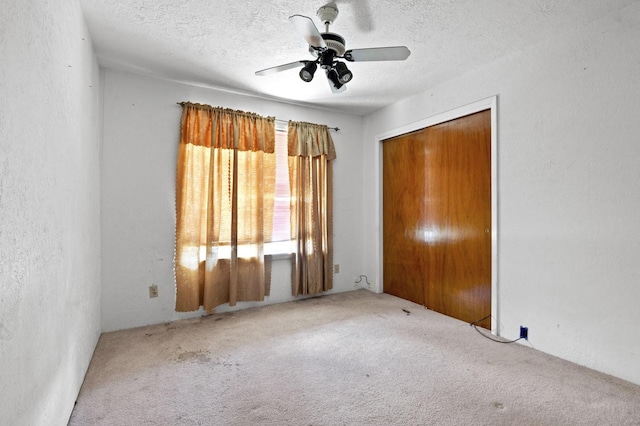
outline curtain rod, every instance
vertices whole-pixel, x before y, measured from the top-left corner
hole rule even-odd
[[[338,127],[331,127],[327,126],[329,130],[333,130],[337,132],[340,130]],[[275,121],[284,123],[288,123],[288,120],[281,119],[277,119],[276,117]]]
[[[275,121],[283,123],[288,123],[288,120],[279,119],[275,118]],[[340,130],[338,127],[331,127],[327,126],[329,130],[333,130],[337,132]],[[184,104],[188,102],[177,102],[177,104],[182,106]]]

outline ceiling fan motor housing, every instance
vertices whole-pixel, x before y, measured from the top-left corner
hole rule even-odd
[[[346,50],[345,44],[345,39],[341,36],[335,33],[326,32],[321,34],[328,48],[335,52],[335,56],[343,56]],[[310,45],[309,50],[314,55],[318,56],[318,51],[311,46]]]

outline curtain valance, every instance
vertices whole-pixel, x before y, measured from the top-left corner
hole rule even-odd
[[[223,149],[236,149],[240,151],[261,151],[267,153],[274,153],[275,145],[275,136],[274,129],[275,117],[265,117],[255,113],[188,102],[182,102],[183,108],[181,122],[181,143],[185,143]]]
[[[317,157],[322,155],[326,155],[326,160],[329,161],[336,159],[336,154],[333,141],[328,128],[326,125],[302,122],[288,121],[288,156],[300,156]]]

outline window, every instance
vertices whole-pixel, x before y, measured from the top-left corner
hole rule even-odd
[[[287,128],[276,128],[276,144],[275,148],[276,160],[276,173],[272,237],[271,241],[265,243],[264,248],[265,254],[272,255],[287,255],[292,252],[292,248],[290,228],[290,189],[288,163],[288,153]],[[222,245],[218,247],[218,254],[219,258],[230,258],[231,254],[231,247]],[[200,245],[200,258],[206,258],[206,245]],[[243,257],[247,247],[239,246],[238,251],[239,257]]]
[[[290,212],[290,191],[289,182],[287,128],[286,126],[276,128],[276,144],[275,148],[276,158],[276,172],[274,210],[272,241],[265,245],[266,254],[286,254],[291,253]]]
[[[200,305],[209,310],[227,302],[232,307],[239,301],[262,301],[269,292],[272,255],[289,257],[292,263],[292,295],[315,294],[332,288],[332,161],[336,156],[328,126],[302,122],[288,122],[285,128],[277,127],[274,119],[246,112],[183,102],[176,174],[176,249],[175,253],[176,311],[196,311]]]
[[[273,231],[272,242],[290,241],[290,194],[289,181],[287,143],[287,134],[286,130],[276,129],[276,145],[275,149],[276,157],[276,173],[275,190]]]

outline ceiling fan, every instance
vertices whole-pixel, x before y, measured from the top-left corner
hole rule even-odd
[[[301,60],[261,70],[256,72],[256,76],[264,76],[298,67],[302,64],[302,68],[299,73],[300,78],[306,82],[312,81],[318,65],[324,69],[331,88],[334,93],[339,93],[346,90],[346,83],[352,80],[353,75],[344,62],[337,60],[342,59],[350,62],[406,60],[409,56],[411,51],[405,46],[382,47],[346,50],[344,38],[338,34],[329,32],[329,26],[334,22],[338,15],[338,8],[333,1],[319,8],[316,15],[325,24],[325,32],[320,33],[311,18],[297,14],[289,17],[290,22],[309,44],[309,52],[316,58],[312,60]]]

